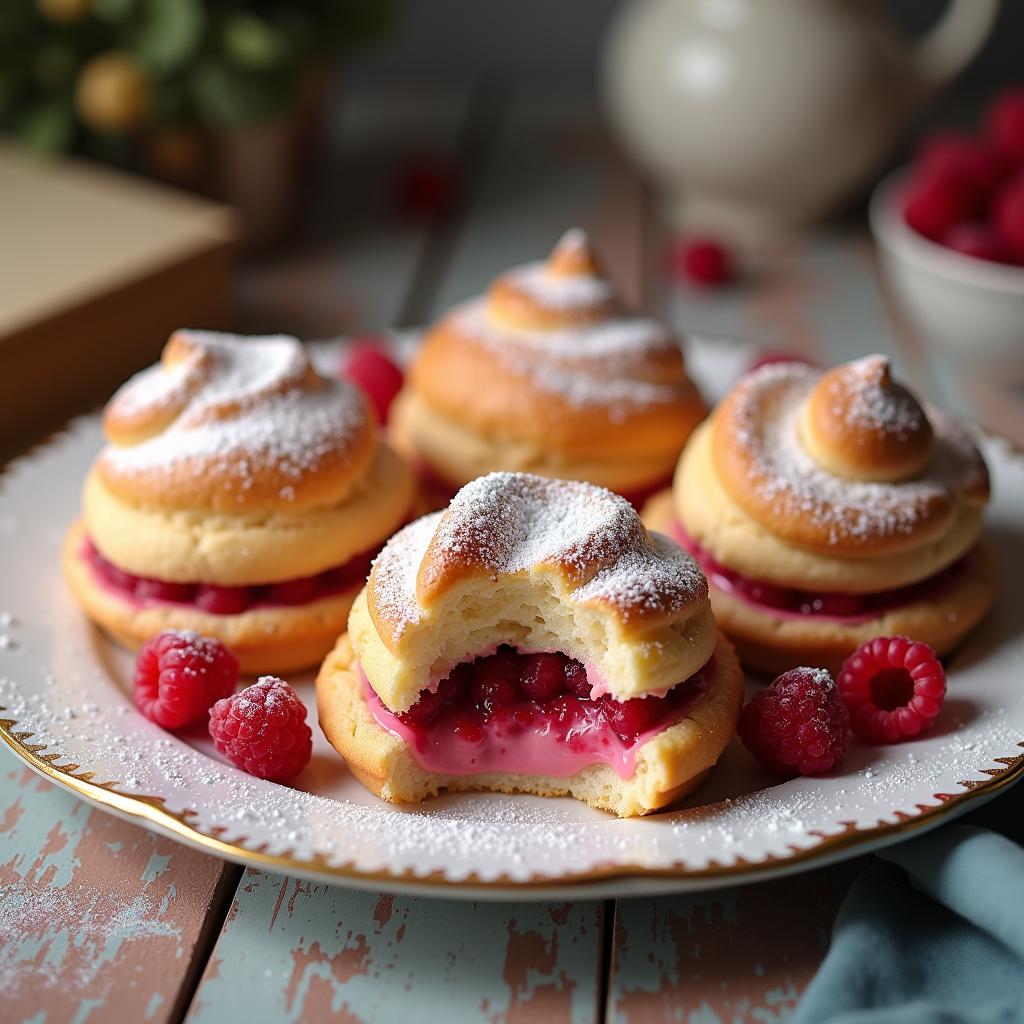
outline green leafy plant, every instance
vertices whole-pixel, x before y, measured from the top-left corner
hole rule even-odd
[[[286,115],[296,101],[305,71],[350,48],[382,36],[395,25],[397,0],[152,0],[0,0],[0,130],[15,134],[36,149],[51,151],[79,148],[101,155],[115,152],[139,132],[226,128],[268,121]]]

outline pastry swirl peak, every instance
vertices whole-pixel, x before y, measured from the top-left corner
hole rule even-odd
[[[516,267],[499,276],[492,284],[487,295],[487,313],[496,325],[523,330],[549,331],[604,322],[621,313],[621,305],[616,288],[604,272],[588,236],[581,229],[575,228],[566,232],[558,242],[547,260]]]
[[[800,426],[803,443],[814,459],[827,470],[840,477],[865,481],[896,481],[910,479],[924,472],[931,458],[934,446],[934,433],[925,409],[914,395],[892,377],[890,361],[885,356],[871,355],[829,370],[820,379],[806,399]]]
[[[905,389],[892,381],[887,359],[874,355],[824,373],[802,364],[772,364],[745,376],[721,403],[712,422],[711,452],[716,470],[727,492],[753,519],[786,542],[835,554],[882,553],[904,550],[936,540],[951,527],[961,506],[982,507],[988,499],[989,485],[985,463],[966,430],[951,417],[932,407],[927,410]]]
[[[370,463],[375,447],[375,424],[367,402],[353,386],[319,376],[298,340],[289,336],[245,337],[214,332],[179,330],[170,337],[159,363],[139,373],[119,389],[105,409],[104,426],[109,444],[100,457],[99,469],[107,486],[127,500],[171,508],[212,508],[237,511],[279,507],[304,508],[342,500]]]

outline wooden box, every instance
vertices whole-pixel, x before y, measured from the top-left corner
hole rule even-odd
[[[130,374],[155,360],[170,331],[179,326],[226,328],[231,326],[231,273],[236,231],[231,212],[226,208],[85,162],[43,160],[0,142],[0,462],[77,414],[102,402]]]

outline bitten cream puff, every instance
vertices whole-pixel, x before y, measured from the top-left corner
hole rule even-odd
[[[546,261],[516,268],[498,276],[485,295],[455,307],[428,331],[391,413],[391,436],[398,450],[419,467],[428,486],[446,502],[461,485],[490,471],[528,471],[547,476],[583,480],[609,487],[637,503],[668,483],[684,442],[707,409],[686,372],[680,346],[667,328],[656,321],[626,314],[613,284],[603,275],[584,232],[568,231]]]
[[[416,520],[387,542],[351,612],[348,630],[324,662],[317,680],[319,719],[327,737],[367,788],[390,802],[418,802],[442,790],[568,795],[625,817],[660,809],[692,790],[714,765],[737,728],[744,681],[732,648],[717,632],[704,576],[692,558],[670,539],[646,531],[633,507],[622,497],[590,484],[496,472],[462,487],[446,510]]]
[[[644,513],[649,526],[669,532],[692,553],[708,575],[716,617],[748,666],[775,673],[801,664],[821,665],[835,671],[860,643],[879,635],[907,635],[945,654],[958,644],[989,610],[997,591],[994,559],[981,537],[990,484],[985,461],[966,430],[945,412],[924,405],[892,377],[889,360],[876,354],[823,372],[801,364],[769,365],[744,377],[690,441],[680,461],[672,491],[652,499]]]
[[[352,385],[318,376],[297,339],[281,336],[255,338],[182,330],[170,337],[160,363],[131,378],[114,396],[103,414],[107,442],[84,483],[82,518],[72,525],[64,544],[63,565],[71,589],[91,619],[132,649],[166,628],[192,630],[221,639],[233,649],[245,672],[281,672],[317,663],[333,643],[383,541],[408,518],[416,489],[412,471],[379,436],[369,404]]]

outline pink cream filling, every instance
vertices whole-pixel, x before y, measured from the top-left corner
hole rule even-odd
[[[104,589],[138,609],[156,604],[169,604],[190,607],[212,614],[239,614],[254,608],[304,605],[362,584],[369,572],[373,552],[361,552],[343,565],[312,576],[271,583],[240,586],[223,586],[206,582],[180,583],[133,575],[120,569],[104,558],[90,539],[86,538],[81,549],[81,556],[91,569],[94,578]]]
[[[594,763],[606,763],[623,779],[633,777],[637,749],[654,736],[681,719],[714,684],[714,659],[689,679],[668,689],[664,696],[649,696],[621,702],[607,696],[594,698],[584,695],[594,689],[583,665],[555,652],[523,653],[504,647],[457,667],[432,690],[424,691],[418,704],[402,715],[390,712],[359,669],[370,713],[381,727],[402,739],[425,772],[456,776],[495,773],[567,777]]]
[[[854,623],[876,617],[885,612],[925,598],[934,597],[950,587],[961,577],[971,557],[970,552],[951,565],[930,577],[909,585],[876,592],[859,594],[822,591],[810,591],[786,587],[748,577],[722,564],[704,547],[691,537],[677,520],[673,519],[669,529],[670,535],[691,554],[701,567],[712,586],[780,618],[791,619],[815,619],[848,623]]]

